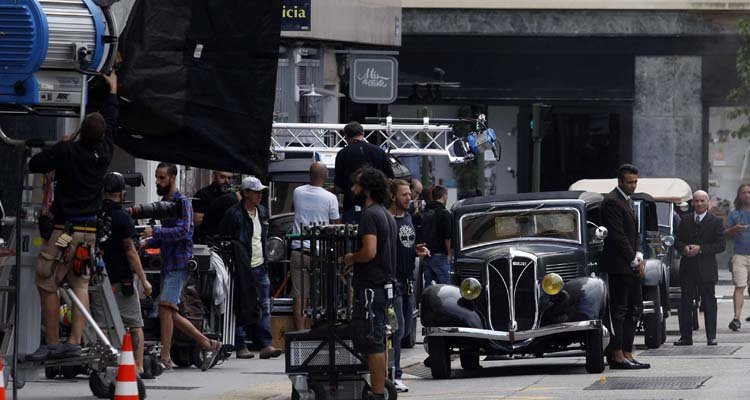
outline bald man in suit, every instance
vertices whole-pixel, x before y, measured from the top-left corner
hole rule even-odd
[[[682,255],[680,266],[681,307],[679,311],[680,339],[674,342],[674,346],[688,346],[693,344],[692,335],[692,320],[693,300],[696,294],[696,289],[700,292],[704,314],[707,343],[710,346],[718,344],[716,338],[717,314],[717,303],[715,295],[715,286],[718,280],[718,265],[715,254],[722,253],[725,249],[725,238],[723,222],[708,212],[708,204],[709,196],[705,191],[699,190],[694,193],[692,203],[694,212],[684,217],[681,222],[678,229],[675,243],[675,247]]]

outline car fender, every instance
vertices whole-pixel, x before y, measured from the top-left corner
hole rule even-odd
[[[663,277],[665,273],[664,269],[665,267],[661,260],[657,259],[646,259],[645,262],[645,275],[643,281],[643,286],[654,286],[659,285],[662,281]]]
[[[571,280],[565,283],[563,290],[568,294],[570,304],[574,305],[571,310],[574,314],[569,316],[569,320],[581,320],[602,319],[606,313],[607,301],[608,294],[606,285],[604,281],[597,277],[579,277]]]
[[[436,284],[425,288],[422,295],[420,313],[421,322],[423,326],[430,327],[465,327],[483,329],[482,319],[479,315],[473,308],[472,303],[462,298],[458,287],[453,285],[441,284]]]

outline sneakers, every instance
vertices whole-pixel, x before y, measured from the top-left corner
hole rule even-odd
[[[50,349],[48,359],[60,359],[77,357],[82,354],[82,347],[79,345],[75,345],[68,343],[62,343]]]
[[[729,323],[728,327],[733,331],[737,331],[739,330],[741,326],[741,322],[736,318]]]
[[[42,344],[35,352],[26,356],[26,361],[42,361],[46,360],[49,356],[51,350],[57,346],[50,346]]]
[[[393,382],[396,389],[399,393],[406,392],[410,391],[409,390],[408,386],[405,385],[401,379],[395,379]]]
[[[260,359],[266,359],[279,357],[282,353],[282,351],[272,346],[267,346],[260,350],[259,355]]]
[[[221,352],[222,348],[221,342],[214,340],[210,340],[211,347],[207,350],[203,350],[203,360],[201,366],[201,370],[205,371],[211,367]]]
[[[236,358],[241,359],[250,359],[254,358],[254,354],[247,349],[248,348],[242,348],[244,349],[237,350],[236,353]]]

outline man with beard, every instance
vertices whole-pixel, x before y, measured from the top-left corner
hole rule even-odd
[[[163,201],[177,202],[182,209],[180,218],[165,219],[161,221],[161,227],[146,227],[142,235],[146,238],[142,243],[142,247],[160,247],[162,259],[161,286],[159,305],[159,315],[162,341],[161,360],[165,369],[172,368],[170,356],[174,328],[181,330],[195,341],[203,351],[203,361],[201,368],[204,372],[211,366],[220,353],[222,344],[205,336],[189,321],[178,312],[181,293],[188,280],[187,262],[192,258],[193,244],[193,212],[190,200],[180,193],[176,185],[177,167],[169,163],[160,163],[157,167],[155,175],[157,190]]]
[[[363,208],[359,225],[361,247],[356,253],[347,253],[344,257],[345,266],[353,266],[352,285],[354,289],[354,301],[352,317],[352,324],[354,331],[354,343],[357,350],[366,355],[371,376],[371,399],[384,399],[384,388],[386,373],[385,338],[386,310],[393,296],[394,269],[396,262],[396,242],[397,233],[396,222],[383,205],[387,201],[388,191],[385,176],[381,171],[373,168],[367,168],[356,174],[353,189],[353,202]]]
[[[610,307],[613,335],[610,341],[608,358],[610,369],[639,369],[650,368],[650,364],[638,362],[632,356],[633,344],[637,321],[639,321],[643,306],[642,288],[641,279],[644,273],[644,263],[638,231],[638,225],[631,196],[635,191],[638,183],[639,171],[634,165],[624,164],[618,168],[618,186],[605,196],[601,206],[602,225],[607,227],[609,232],[604,242],[601,265],[603,272],[607,272],[610,295]]]
[[[395,311],[398,327],[393,339],[395,370],[394,384],[398,392],[408,392],[408,388],[401,379],[402,371],[400,367],[401,343],[403,336],[411,330],[412,319],[415,309],[413,292],[415,259],[417,255],[421,257],[429,255],[429,251],[424,244],[415,244],[416,235],[411,216],[408,212],[411,196],[409,183],[403,180],[392,180],[390,187],[391,204],[389,211],[395,219],[397,226],[397,239],[396,244],[397,254],[395,274],[396,278],[396,289],[394,293],[393,306]]]
[[[205,235],[204,227],[202,223],[206,214],[210,208],[214,201],[229,191],[232,174],[228,172],[220,171],[213,171],[212,176],[212,183],[196,192],[193,204],[196,242],[203,243]]]

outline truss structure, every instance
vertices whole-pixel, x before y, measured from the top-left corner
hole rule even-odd
[[[393,124],[390,119],[384,124],[362,124],[366,139],[371,143],[379,143],[383,149],[395,155],[449,156],[448,148],[455,139],[452,127],[448,125],[429,124],[429,119],[424,119],[424,124]],[[276,153],[294,153],[307,152],[330,153],[335,154],[346,145],[343,131],[346,124],[290,123],[273,123],[271,139],[271,152]]]

